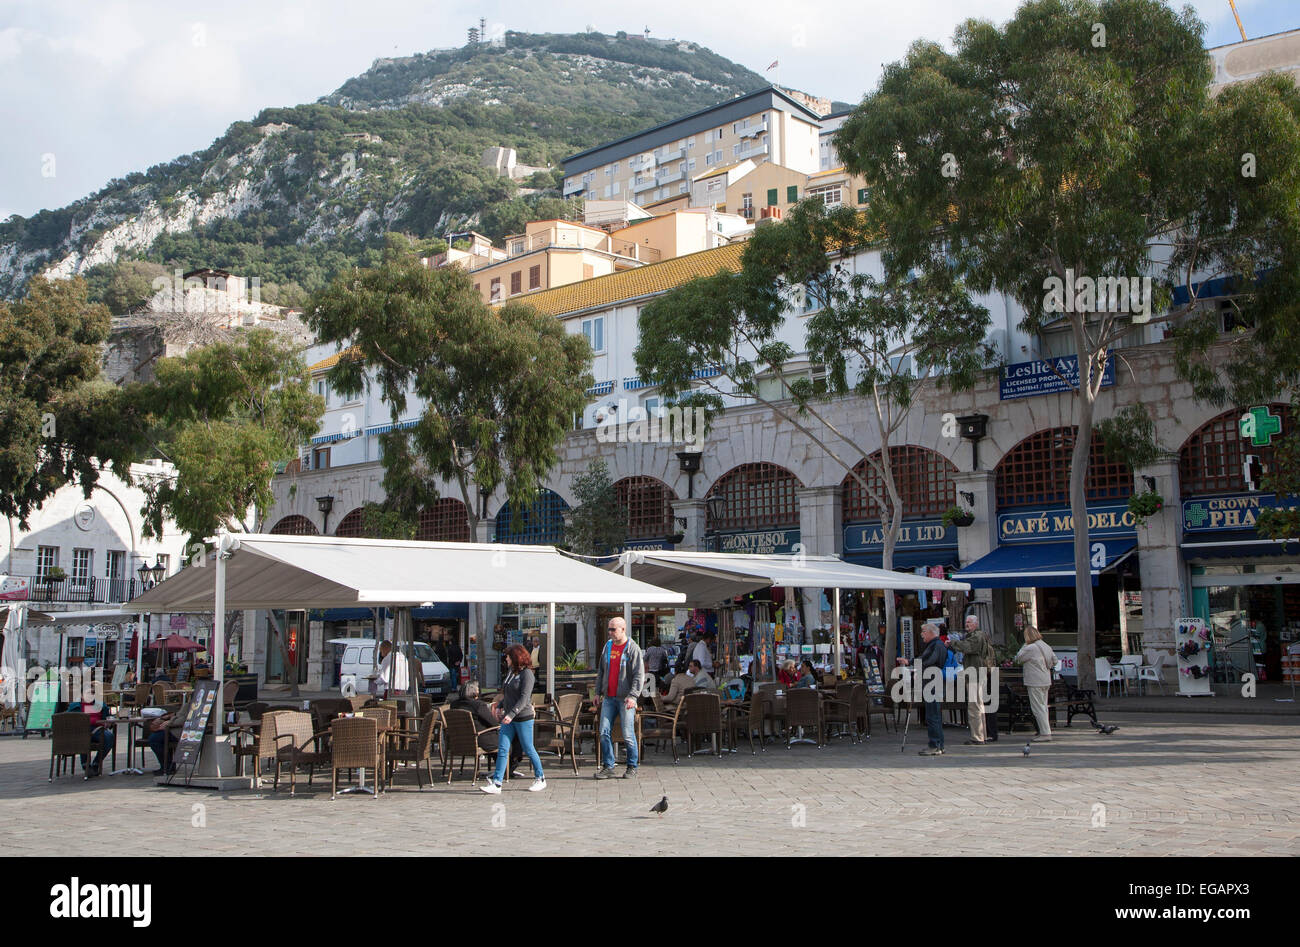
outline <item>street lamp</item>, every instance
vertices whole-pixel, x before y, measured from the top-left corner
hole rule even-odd
[[[708,520],[711,525],[707,532],[707,546],[712,547],[716,542],[717,549],[710,547],[709,551],[721,552],[721,540],[718,524],[722,522],[726,515],[728,505],[726,496],[715,494],[706,499]]]
[[[680,472],[688,476],[688,499],[693,499],[693,489],[694,477],[701,469],[702,451],[683,451],[676,454],[679,461]]]
[[[332,495],[321,496],[316,498],[318,510],[323,516],[322,527],[322,535],[327,535],[328,518],[332,510],[334,499]]]
[[[978,450],[978,444],[987,434],[989,415],[976,413],[974,414],[957,417],[956,420],[960,427],[960,436],[972,443],[972,470],[980,470]]]

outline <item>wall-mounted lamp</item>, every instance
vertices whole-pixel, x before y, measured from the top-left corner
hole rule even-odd
[[[970,415],[960,416],[956,419],[960,427],[960,436],[972,443],[972,470],[980,470],[978,450],[978,442],[987,435],[989,416],[985,414],[972,414]]]
[[[967,505],[967,507],[973,509],[974,503],[974,496],[973,492],[959,491],[959,495]]]
[[[702,451],[681,451],[676,454],[679,461],[679,471],[688,476],[688,499],[693,499],[693,486],[694,476],[700,471],[702,463]]]
[[[1156,492],[1156,483],[1155,478],[1151,476],[1143,475],[1142,479],[1146,487],[1148,492]]]
[[[332,510],[334,499],[332,495],[321,496],[316,498],[318,510],[323,516],[322,535],[328,535],[328,518]]]

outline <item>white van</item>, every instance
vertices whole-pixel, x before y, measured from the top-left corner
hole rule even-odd
[[[327,642],[332,645],[342,646],[342,656],[339,663],[341,688],[345,691],[354,688],[357,694],[369,693],[371,689],[371,676],[377,672],[378,658],[376,651],[377,643],[374,638],[334,638]],[[437,657],[432,648],[425,642],[415,642],[413,646],[415,655],[420,664],[424,682],[424,692],[437,701],[444,700],[454,685],[450,680],[450,671]]]

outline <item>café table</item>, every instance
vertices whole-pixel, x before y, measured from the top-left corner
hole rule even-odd
[[[128,774],[139,775],[144,774],[145,748],[140,748],[141,756],[140,767],[135,766],[135,741],[134,730],[139,727],[143,736],[145,726],[152,717],[136,716],[105,718],[104,725],[111,725],[114,733],[113,742],[113,764],[116,765],[116,745],[119,726],[123,723],[127,725],[128,754],[127,767],[123,769],[111,771],[110,775]]]

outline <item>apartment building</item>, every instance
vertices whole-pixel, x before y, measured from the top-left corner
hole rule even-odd
[[[843,162],[834,146],[833,141],[834,136],[852,113],[850,109],[825,115],[821,122],[821,130],[819,134],[819,166],[822,171],[842,166]]]
[[[630,220],[614,221],[610,202],[603,210],[602,226],[559,220],[534,221],[527,224],[524,233],[506,237],[502,248],[494,247],[479,234],[468,250],[451,250],[425,260],[427,266],[459,265],[468,270],[483,300],[493,305],[519,296],[602,276],[726,244],[746,227],[744,220],[709,210],[680,210],[649,217],[632,203],[624,206]]]
[[[627,198],[643,204],[690,193],[692,178],[701,173],[752,158],[757,163],[770,161],[810,173],[818,170],[818,139],[820,132],[820,115],[777,87],[768,87],[568,157],[565,161],[564,196],[603,199]]]

